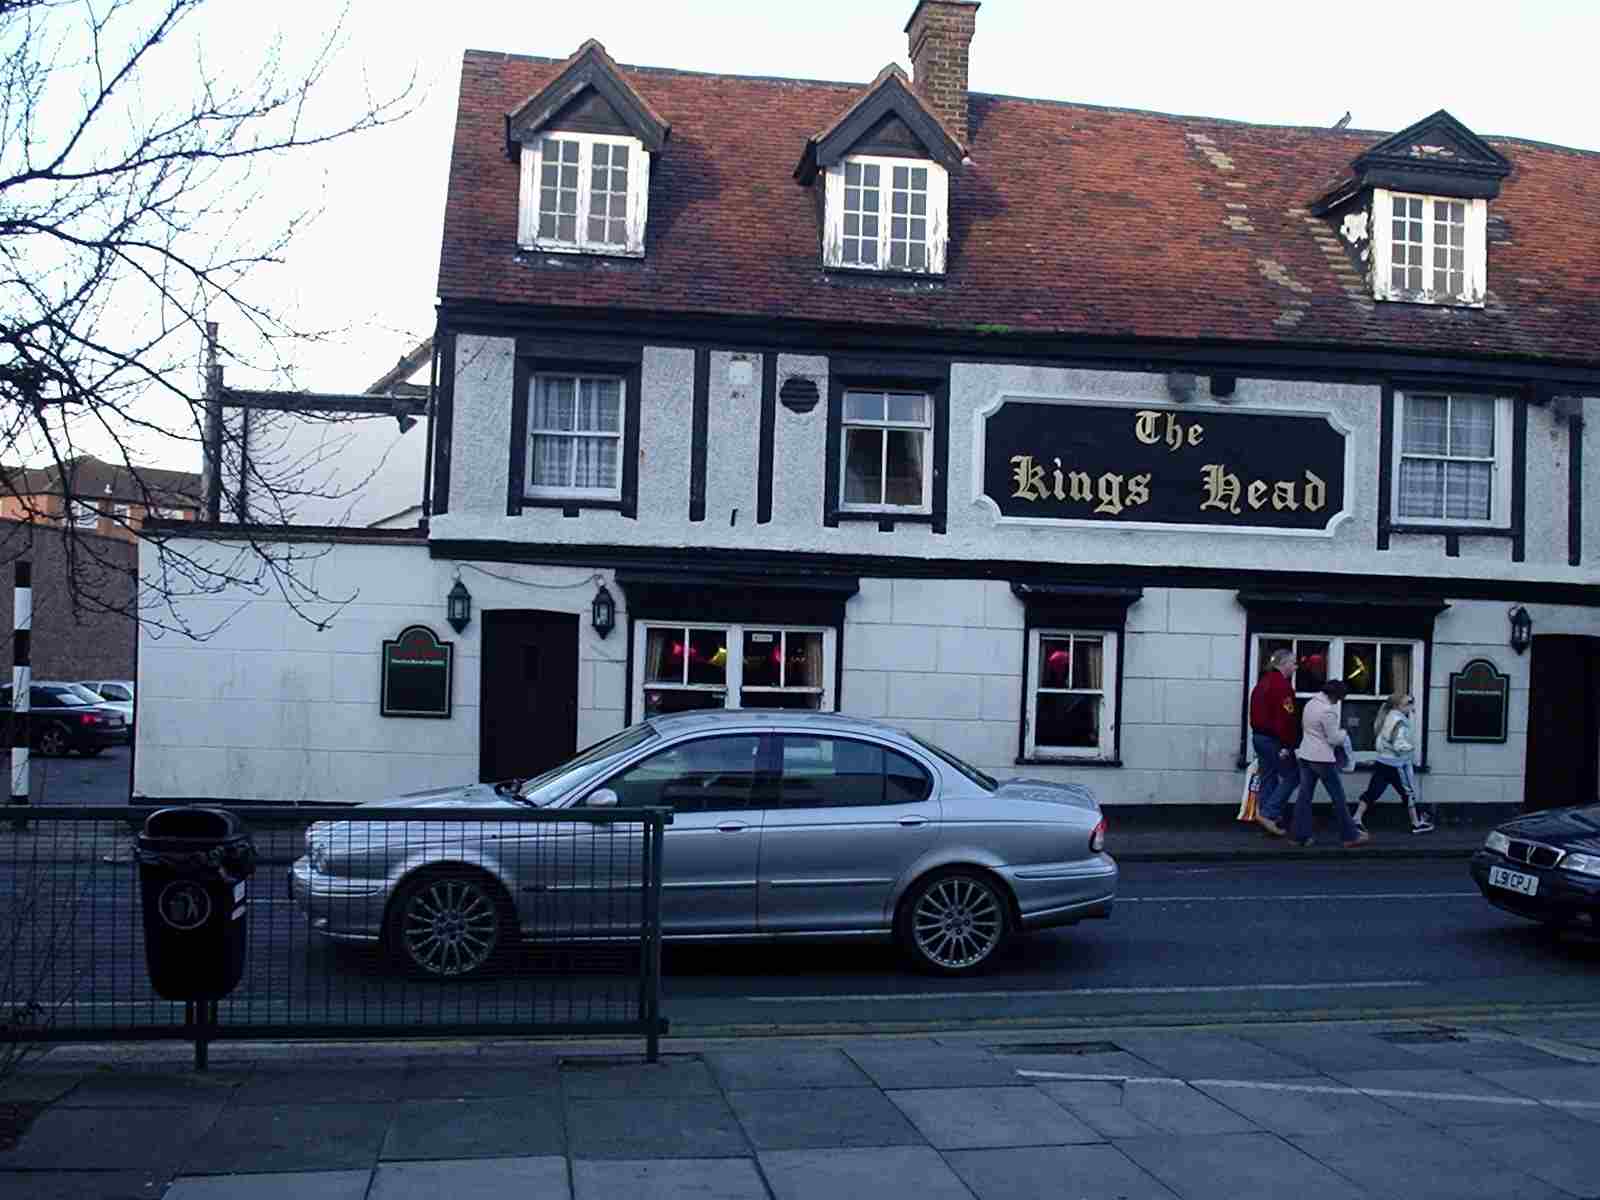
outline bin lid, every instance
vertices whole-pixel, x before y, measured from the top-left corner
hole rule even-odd
[[[247,835],[242,821],[233,813],[221,808],[198,806],[161,808],[147,816],[141,835],[147,838],[176,839],[211,842],[227,842]]]

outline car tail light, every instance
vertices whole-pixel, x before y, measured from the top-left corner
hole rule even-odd
[[[1104,850],[1107,825],[1107,819],[1103,816],[1095,827],[1090,836],[1089,845],[1091,852],[1099,853]]]
[[[86,726],[100,724],[104,718],[96,714],[82,714],[80,718],[80,723]]]

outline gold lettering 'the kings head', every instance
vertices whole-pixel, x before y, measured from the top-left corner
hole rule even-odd
[[[1208,464],[1201,470],[1205,497],[1199,507],[1203,510],[1214,508],[1235,514],[1240,512],[1241,483],[1237,476],[1225,470],[1223,464]]]

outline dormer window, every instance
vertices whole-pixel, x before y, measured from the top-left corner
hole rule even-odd
[[[1486,204],[1485,200],[1422,195],[1378,188],[1374,190],[1375,243],[1376,259],[1374,267],[1375,299],[1481,306],[1484,294],[1486,250]]]
[[[649,159],[638,139],[553,131],[522,147],[522,183],[519,245],[525,248],[565,252],[643,255],[648,195]]]
[[[948,179],[942,166],[923,160],[861,155],[853,155],[827,169],[826,186],[827,225],[824,243],[826,265],[833,267],[930,273],[943,273]]]

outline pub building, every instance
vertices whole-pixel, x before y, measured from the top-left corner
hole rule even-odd
[[[321,631],[270,598],[191,600],[196,618],[238,610],[218,638],[199,646],[146,633],[140,649],[141,715],[134,784],[142,796],[352,800],[458,782],[528,776],[640,718],[700,707],[835,710],[894,722],[990,772],[1088,782],[1107,806],[1236,804],[1247,760],[1247,695],[1274,649],[1293,651],[1300,697],[1338,677],[1358,762],[1371,760],[1377,706],[1394,691],[1416,696],[1423,798],[1444,808],[1593,801],[1600,745],[1600,505],[1592,398],[1600,393],[1600,155],[1476,132],[1439,110],[1399,133],[1269,126],[968,92],[977,3],[908,0],[909,72],[892,64],[866,85],[722,75],[618,64],[593,40],[563,59],[470,50],[464,63],[443,230],[424,518],[417,530],[257,530],[327,544],[314,581],[325,597],[350,600]]]

